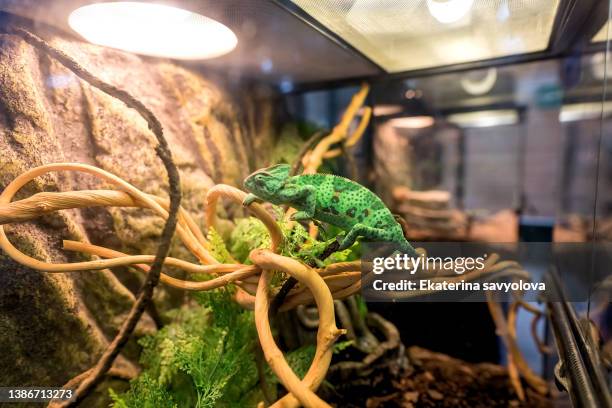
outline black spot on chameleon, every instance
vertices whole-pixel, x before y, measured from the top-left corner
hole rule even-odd
[[[352,207],[346,211],[346,215],[352,218],[355,217],[356,209],[355,207]]]
[[[340,213],[336,207],[330,206],[329,208],[328,206],[329,213],[335,215],[339,215]]]
[[[332,202],[335,203],[339,203],[340,199],[338,194],[337,196],[336,193],[331,199]]]
[[[364,218],[368,216],[369,215],[369,211],[367,208],[363,210],[362,213],[362,218]]]
[[[355,183],[351,183],[341,178],[334,178],[333,183],[333,187],[334,191],[339,192],[351,191],[356,190],[360,188],[360,186]]]

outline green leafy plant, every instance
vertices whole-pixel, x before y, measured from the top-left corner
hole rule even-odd
[[[137,380],[133,381],[130,390],[124,394],[119,395],[111,389],[109,391],[113,404],[112,406],[116,408],[130,408],[134,407],[143,408],[176,408],[177,406],[169,392],[147,373],[143,373]]]
[[[223,239],[219,233],[217,232],[215,228],[211,227],[207,235],[207,238],[209,242],[211,254],[221,263],[229,263],[233,262],[232,257],[227,248]]]
[[[166,326],[154,335],[142,339],[140,343],[143,347],[141,362],[144,368],[143,373],[131,383],[130,391],[121,395],[111,393],[115,407],[156,407],[191,406],[199,408],[222,406],[234,406],[247,391],[257,384],[256,368],[252,352],[256,338],[252,313],[242,309],[232,301],[230,291],[224,288],[215,291],[199,293],[195,298],[206,307],[200,308],[182,309],[178,312],[174,323]]]
[[[157,332],[140,340],[143,350],[141,354],[142,374],[131,382],[129,390],[122,395],[110,390],[114,408],[166,408],[188,406],[199,408],[222,407],[239,407],[262,400],[255,356],[257,336],[254,326],[253,313],[243,309],[232,300],[232,289],[227,287],[212,291],[196,293],[195,298],[202,307],[182,308],[171,313],[175,321]],[[314,346],[307,346],[287,353],[288,364],[300,375],[304,376],[314,355]],[[264,373],[268,386],[279,383],[268,367]]]
[[[141,408],[189,406],[200,408],[223,407],[237,407],[253,404],[264,399],[259,382],[262,375],[267,385],[275,393],[279,381],[268,367],[258,374],[256,358],[257,337],[252,312],[243,309],[231,298],[235,289],[232,284],[216,290],[195,293],[194,297],[201,307],[180,308],[169,315],[174,321],[153,335],[139,340],[143,350],[141,356],[142,374],[131,382],[129,390],[122,395],[110,390],[114,408]],[[248,254],[255,248],[270,247],[269,233],[262,222],[254,217],[237,219],[227,244],[218,232],[211,228],[207,236],[211,252],[219,262],[248,262]],[[324,230],[323,235],[328,241],[312,239],[303,225],[280,221],[279,225],[284,236],[281,254],[309,262],[316,260],[334,238],[335,230]],[[314,356],[315,346],[307,346],[286,353],[287,362],[298,375],[304,376]],[[330,255],[326,263],[355,259],[354,250],[350,249]],[[282,208],[275,207],[278,219],[282,219]],[[194,275],[193,279],[208,279],[206,275]],[[275,278],[275,284],[279,284],[283,277]]]
[[[331,225],[321,229],[322,240],[318,240],[311,237],[305,227],[298,223],[290,223],[286,221],[280,221],[279,225],[285,239],[280,254],[298,259],[306,263],[313,263],[325,265],[335,262],[340,262],[354,260],[359,258],[357,251],[358,245],[343,251],[335,252],[323,262],[318,259],[328,245],[334,241],[341,230]],[[248,263],[248,254],[255,249],[269,247],[270,243],[269,233],[261,221],[253,217],[237,219],[236,225],[230,236],[229,251],[239,262]],[[279,207],[274,207],[278,219],[282,219],[283,210]],[[224,252],[218,248],[214,252]]]

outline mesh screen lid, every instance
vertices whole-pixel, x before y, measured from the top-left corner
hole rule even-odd
[[[512,55],[541,51],[547,49],[560,0],[326,0],[315,1],[304,0],[291,1],[376,63],[389,72],[399,72],[482,60]]]

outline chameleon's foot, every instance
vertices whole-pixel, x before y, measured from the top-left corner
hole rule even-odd
[[[347,240],[347,238],[345,232],[342,232],[336,236],[336,240],[339,244],[337,251],[342,251],[348,248],[353,245],[354,241],[352,241],[349,236]]]
[[[260,201],[261,201],[256,195],[252,194],[248,194],[244,199],[242,203],[242,205],[246,207],[253,203],[253,202]]]

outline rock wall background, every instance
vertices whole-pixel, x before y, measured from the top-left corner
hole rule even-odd
[[[62,66],[15,36],[0,34],[0,190],[21,173],[33,167],[54,162],[80,162],[98,166],[119,176],[148,193],[166,196],[167,180],[161,162],[154,153],[154,138],[141,117],[122,103],[83,82]],[[269,101],[259,99],[243,89],[231,96],[221,83],[167,61],[145,58],[80,42],[47,28],[27,27],[56,47],[64,51],[97,76],[137,97],[156,114],[162,123],[176,163],[181,173],[184,196],[182,204],[200,223],[205,193],[212,184],[221,182],[236,185],[265,158],[260,156],[273,142],[269,136],[272,109]],[[129,271],[92,271],[64,274],[41,273],[18,265],[0,251],[0,385],[60,385],[94,363],[125,317],[133,301],[140,279]],[[163,221],[146,211],[133,209],[95,208],[56,213],[32,222],[7,226],[8,238],[27,254],[48,262],[69,262],[84,258],[61,250],[61,239],[83,240],[134,254],[153,254]],[[22,197],[38,192],[104,188],[104,184],[90,176],[73,173],[59,173],[39,178],[22,190]],[[130,343],[118,364],[134,372],[138,348],[135,343]],[[156,301],[162,306],[184,294],[158,289]],[[140,335],[154,328],[153,319],[146,315],[137,330]],[[12,24],[16,20],[0,14],[0,21]],[[187,254],[176,248],[173,255],[187,258]]]

